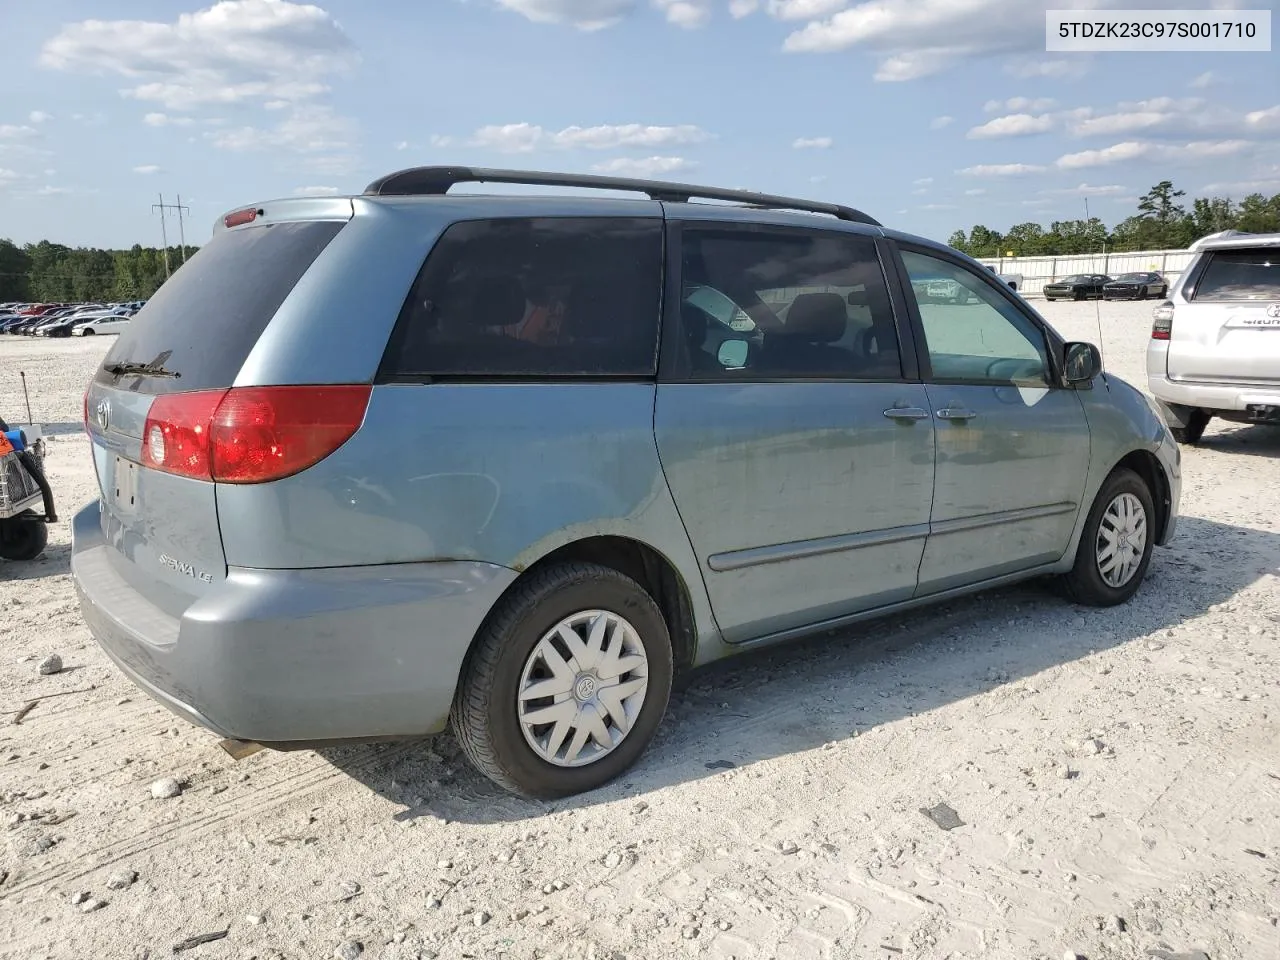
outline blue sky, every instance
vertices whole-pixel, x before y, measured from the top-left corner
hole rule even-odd
[[[1079,218],[1087,194],[1092,212],[1111,223],[1132,212],[1134,198],[1163,178],[1194,194],[1280,193],[1280,53],[1045,54],[1044,8],[1223,7],[1266,8],[1275,0],[1231,3],[1123,0],[499,0],[222,0],[45,0],[2,5],[0,32],[8,41],[0,109],[0,237],[105,246],[159,242],[159,221],[149,208],[160,191],[189,205],[188,242],[203,242],[217,214],[242,203],[299,193],[353,193],[382,173],[414,164],[442,163],[613,172],[803,195],[855,205],[894,226],[943,239],[958,227]]]

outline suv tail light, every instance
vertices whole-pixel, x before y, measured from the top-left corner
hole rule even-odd
[[[1169,340],[1171,336],[1172,324],[1174,313],[1174,304],[1170,301],[1165,301],[1156,307],[1153,312],[1153,322],[1151,338],[1158,340]]]
[[[272,481],[301,472],[333,453],[355,433],[363,419],[372,390],[369,385],[249,387],[164,395],[153,401],[143,432],[143,465],[182,476],[219,482],[245,484]]]

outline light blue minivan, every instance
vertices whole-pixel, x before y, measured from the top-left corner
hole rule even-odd
[[[940,244],[895,232],[850,207],[680,184],[513,171],[428,167],[387,175],[355,197],[273,201],[227,214],[209,243],[163,286],[108,352],[84,399],[101,498],[75,516],[72,568],[86,622],[106,652],[142,688],[179,714],[228,738],[286,749],[344,740],[427,736],[452,724],[470,760],[497,783],[527,796],[552,797],[595,788],[634,764],[660,724],[675,673],[737,652],[1022,579],[1056,574],[1076,601],[1103,606],[1127,601],[1143,580],[1154,547],[1173,536],[1180,490],[1179,451],[1150,400],[1102,370],[1093,345],[1064,342],[1024,300],[976,262]],[[487,181],[560,187],[579,196],[447,195],[453,186]]]

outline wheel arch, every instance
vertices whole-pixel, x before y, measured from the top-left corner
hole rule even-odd
[[[526,566],[493,605],[490,615],[501,607],[508,596],[531,576],[551,565],[564,562],[590,562],[613,569],[633,579],[654,598],[665,620],[672,645],[674,665],[677,674],[693,666],[697,652],[698,635],[692,597],[688,585],[675,564],[667,556],[650,545],[630,537],[612,534],[582,537],[557,546]],[[469,643],[461,676],[488,619],[487,617]]]
[[[1138,449],[1129,452],[1116,463],[1107,475],[1109,477],[1121,469],[1129,469],[1143,479],[1151,493],[1156,510],[1155,527],[1155,543],[1164,543],[1165,534],[1172,510],[1171,484],[1158,458],[1148,450]]]

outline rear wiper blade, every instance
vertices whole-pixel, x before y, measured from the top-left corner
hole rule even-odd
[[[168,370],[158,363],[154,361],[146,363],[131,361],[104,365],[104,370],[113,376],[136,375],[142,375],[159,378],[178,378],[182,375],[177,372]]]

